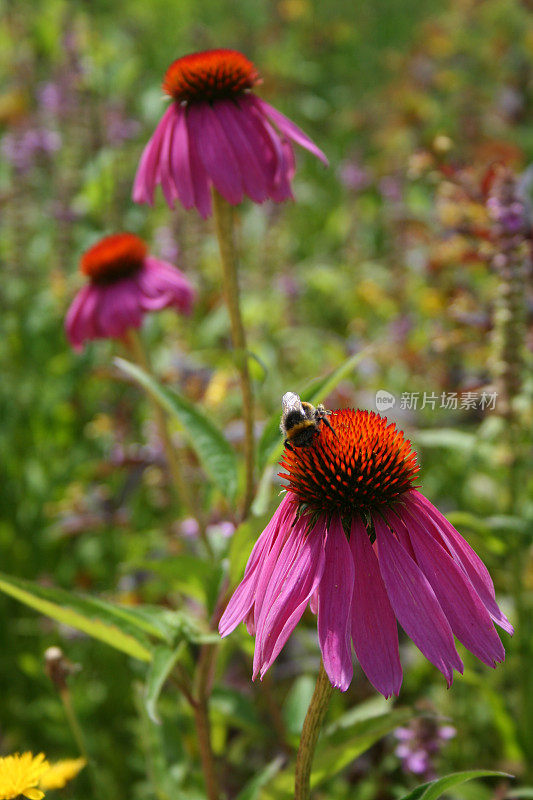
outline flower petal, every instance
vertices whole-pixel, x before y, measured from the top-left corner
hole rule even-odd
[[[195,204],[195,195],[193,179],[191,173],[190,153],[188,133],[186,123],[185,110],[180,106],[177,110],[174,128],[174,133],[170,166],[176,189],[181,203],[187,209],[192,208]]]
[[[287,144],[290,149],[290,144],[285,140],[285,147],[280,136],[261,111],[253,102],[253,96],[250,95],[239,99],[239,106],[244,113],[242,121],[255,128],[255,135],[249,137],[251,141],[261,144],[268,182],[268,196],[275,202],[281,202],[294,198],[292,191],[291,182],[294,172],[294,156],[288,157]]]
[[[309,151],[322,161],[327,167],[329,164],[327,157],[309,137],[293,122],[278,110],[262,99],[253,95],[253,99],[257,107],[268,117],[273,121],[283,135],[291,139],[298,144]]]
[[[350,631],[352,599],[354,584],[354,564],[349,545],[344,532],[340,518],[337,514],[331,520],[325,545],[325,566],[318,592],[318,635],[325,669],[332,684],[342,691],[348,690],[353,674]]]
[[[174,112],[175,114],[174,102],[166,110],[157,126],[155,131],[145,148],[142,154],[135,178],[132,195],[134,202],[141,203],[146,203],[153,205],[155,187],[158,181],[158,167],[162,143],[167,127],[171,123]]]
[[[265,592],[261,613],[256,624],[256,640],[254,656],[254,679],[260,671],[262,677],[279,653],[300,619],[313,593],[319,584],[324,568],[324,551],[325,523],[319,521],[310,532],[308,528],[308,521],[300,518],[291,528],[277,559]]]
[[[173,146],[173,142],[176,123],[176,106],[172,103],[173,114],[169,116],[168,124],[166,126],[162,140],[159,160],[161,188],[166,201],[170,209],[174,209],[175,201],[179,195],[175,185],[172,172]]]
[[[376,531],[380,571],[395,615],[407,634],[421,651],[445,676],[449,687],[453,682],[453,668],[462,673],[463,665],[456,649],[451,628],[426,577],[379,516],[374,515],[373,520]]]
[[[233,594],[221,618],[219,625],[219,632],[222,637],[229,635],[237,626],[240,622],[244,620],[253,608],[260,574],[264,566],[264,562],[272,548],[273,543],[280,532],[280,528],[288,513],[293,513],[295,509],[292,497],[289,492],[281,503],[267,526],[255,543],[246,566],[243,579]]]
[[[240,162],[244,191],[254,202],[262,203],[268,197],[266,176],[263,166],[258,157],[258,152],[254,145],[255,136],[249,137],[246,130],[242,123],[243,112],[239,106],[230,100],[221,100],[216,105],[216,112],[226,132],[228,140],[237,158]]]
[[[361,667],[374,687],[386,697],[399,693],[402,681],[402,670],[399,654],[397,623],[381,575],[377,558],[371,544],[366,528],[360,520],[354,520],[351,527],[350,544],[355,570],[351,628],[355,652]]]
[[[77,293],[69,308],[65,320],[65,329],[67,337],[71,345],[75,350],[80,351],[83,349],[83,344],[86,338],[86,328],[84,316],[84,306],[87,300],[87,296],[91,290],[90,285],[86,285]]]
[[[436,541],[427,528],[427,515],[415,504],[406,499],[406,505],[401,513],[408,527],[417,562],[430,583],[455,635],[472,653],[489,666],[494,667],[505,658],[505,651],[495,630],[490,616],[468,578],[442,546]]]
[[[187,130],[187,137],[189,148],[189,162],[191,178],[194,192],[194,204],[201,216],[205,219],[211,215],[212,211],[212,201],[210,184],[210,180],[199,154],[197,144],[192,133],[190,118],[190,105],[184,111]]]
[[[146,256],[143,268],[136,274],[136,281],[141,295],[140,304],[143,310],[158,310],[172,305],[179,309],[182,313],[187,314],[191,311],[194,298],[194,289],[184,274],[177,268],[170,264],[152,256]]]
[[[228,141],[226,134],[217,114],[216,108],[207,103],[190,104],[187,110],[187,119],[190,136],[194,138],[200,158],[208,175],[216,188],[231,205],[238,205],[243,199],[243,187],[241,171],[241,167]]]
[[[514,631],[513,627],[496,603],[494,585],[485,564],[466,541],[434,505],[417,490],[410,490],[409,495],[430,515],[434,523],[433,533],[437,533],[438,537],[455,561],[460,565],[471,581],[473,586],[495,623],[512,635]]]

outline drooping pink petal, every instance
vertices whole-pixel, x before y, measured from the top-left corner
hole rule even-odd
[[[259,578],[264,566],[265,561],[272,548],[273,544],[280,532],[280,527],[286,524],[287,514],[292,518],[295,511],[294,500],[291,494],[287,493],[267,526],[255,543],[246,566],[243,579],[232,596],[221,618],[219,625],[219,631],[222,637],[229,635],[237,626],[253,610]]]
[[[399,622],[407,634],[426,657],[442,672],[450,686],[453,680],[453,668],[462,673],[463,665],[456,649],[451,628],[426,577],[378,515],[372,515],[377,537],[379,567],[392,607]]]
[[[175,127],[177,123],[176,114],[176,105],[172,104],[173,112],[169,117],[162,141],[159,160],[160,170],[160,178],[161,188],[166,201],[169,208],[174,209],[174,204],[179,194],[174,183],[172,162],[174,157],[174,148],[173,144]]]
[[[473,586],[495,623],[512,635],[514,631],[513,627],[496,603],[494,585],[487,569],[483,562],[467,542],[433,504],[422,494],[416,490],[412,490],[407,494],[424,509],[434,522],[431,532],[441,541],[452,557],[462,568],[469,578]]]
[[[187,110],[187,118],[190,134],[195,140],[199,156],[209,177],[218,191],[231,205],[238,205],[243,199],[243,186],[240,165],[229,143],[225,132],[217,115],[216,109],[207,103],[190,104]]]
[[[157,173],[162,143],[167,127],[171,122],[174,112],[175,114],[173,102],[166,110],[156,128],[154,133],[144,149],[135,178],[132,195],[134,202],[153,205],[155,187],[158,180]]]
[[[67,332],[70,342],[77,350],[81,350],[85,341],[93,339],[100,338],[105,335],[99,330],[98,313],[98,308],[101,295],[101,287],[90,284],[81,289],[76,298],[77,302],[71,320],[69,317]]]
[[[194,290],[191,284],[184,274],[177,268],[170,264],[152,256],[146,256],[143,268],[136,277],[136,281],[142,293],[141,306],[144,310],[157,310],[172,305],[179,309],[182,313],[187,314],[191,312],[194,299]]]
[[[319,520],[311,531],[308,527],[308,520],[300,519],[292,526],[278,557],[266,589],[261,613],[256,623],[256,640],[254,656],[254,679],[260,671],[262,677],[280,652],[302,615],[312,594],[318,587],[324,568],[324,542],[326,533],[324,520]]]
[[[408,528],[418,564],[430,583],[455,635],[472,653],[489,666],[494,667],[504,659],[505,653],[503,646],[495,630],[490,616],[468,578],[461,568],[431,534],[426,527],[427,515],[414,503],[406,501],[406,507],[401,511]]]
[[[210,179],[199,155],[197,142],[195,140],[192,130],[190,118],[190,106],[187,106],[184,113],[187,131],[187,139],[189,147],[189,161],[190,171],[195,200],[194,204],[201,216],[205,219],[211,215],[212,211],[212,200],[210,183]]]
[[[257,150],[254,146],[254,137],[250,138],[247,134],[246,129],[242,123],[243,115],[238,105],[230,100],[222,100],[216,103],[216,112],[225,131],[229,142],[240,164],[244,190],[247,195],[255,202],[262,203],[267,197],[267,184],[264,167],[259,160]]]
[[[86,285],[77,293],[68,310],[65,320],[65,329],[67,337],[71,345],[75,350],[80,351],[83,349],[83,344],[85,340],[85,330],[83,324],[83,308],[86,301],[87,295],[90,291],[90,286]]]
[[[278,110],[262,99],[256,96],[252,96],[253,100],[257,106],[262,112],[273,121],[283,135],[289,138],[319,158],[327,167],[329,162],[326,156],[304,132],[293,122]]]
[[[276,183],[281,168],[282,154],[280,137],[266,119],[255,106],[248,95],[244,95],[236,100],[236,107],[239,112],[239,122],[256,156],[257,161],[263,171],[267,194],[270,198],[270,187]]]
[[[361,667],[374,687],[386,697],[399,693],[402,681],[402,670],[399,654],[397,623],[381,575],[378,562],[365,527],[360,520],[354,520],[351,527],[350,544],[355,570],[351,628],[355,652]]]
[[[351,612],[354,583],[354,563],[339,515],[334,515],[329,526],[325,547],[325,565],[318,591],[318,633],[324,666],[332,685],[345,692],[349,686],[353,675],[353,666],[351,650]]]
[[[243,111],[243,119],[246,118],[248,124],[255,128],[257,140],[264,142],[264,152],[267,159],[265,163],[268,173],[268,197],[275,202],[282,202],[289,199],[294,199],[291,183],[292,174],[291,167],[294,163],[294,159],[288,159],[287,148],[283,146],[280,136],[267,119],[255,105],[251,96],[240,98],[239,105]]]
[[[102,291],[98,307],[99,328],[104,338],[121,338],[128,328],[140,328],[143,316],[139,303],[139,295],[135,290],[134,281],[128,277],[115,283],[101,287]]]
[[[292,182],[295,172],[295,161],[294,154],[291,143],[286,138],[280,141],[280,156],[279,167],[273,182],[270,188],[270,197],[275,202],[283,202],[288,199],[294,199],[292,188]]]
[[[195,193],[193,179],[191,173],[190,151],[185,111],[180,105],[176,112],[176,119],[174,129],[174,134],[171,157],[170,168],[178,194],[180,201],[186,209],[192,208],[195,204]]]
[[[395,509],[390,509],[387,518],[398,539],[403,547],[413,560],[417,562],[414,550],[410,539],[408,530],[400,512],[401,508],[396,507]]]

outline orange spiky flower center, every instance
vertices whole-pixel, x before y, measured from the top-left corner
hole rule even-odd
[[[179,103],[189,103],[202,101],[209,102],[238,95],[250,89],[260,81],[259,75],[253,63],[238,51],[227,49],[216,49],[184,56],[174,61],[167,70],[163,83],[163,90]]]
[[[287,471],[278,474],[288,482],[287,489],[294,493],[305,506],[314,511],[329,514],[336,512],[348,520],[364,511],[392,506],[407,491],[413,488],[419,469],[411,444],[396,427],[378,414],[363,410],[343,409],[327,415],[333,431],[323,421],[311,446],[285,449],[280,465]]]
[[[104,238],[84,253],[81,259],[80,266],[81,272],[90,278],[93,283],[103,284],[115,282],[136,272],[141,268],[147,252],[147,245],[137,236],[130,233],[119,233]]]

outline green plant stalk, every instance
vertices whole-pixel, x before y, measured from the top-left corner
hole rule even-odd
[[[243,416],[245,431],[245,489],[242,514],[243,519],[247,517],[254,495],[254,405],[252,385],[249,369],[246,339],[240,306],[238,276],[238,263],[235,237],[233,207],[213,188],[214,215],[223,273],[223,289],[226,303],[229,313],[233,346],[236,351],[242,398]]]
[[[327,675],[322,660],[314,691],[305,718],[296,760],[295,773],[295,800],[309,800],[310,794],[310,779],[313,759],[318,738],[324,718],[326,714],[331,696],[333,692],[333,688]]]
[[[98,776],[88,752],[85,741],[82,729],[79,723],[73,706],[70,691],[66,685],[59,692],[60,697],[71,732],[77,747],[81,755],[87,763],[87,770],[93,793],[96,798],[102,798],[102,790]]]
[[[151,404],[159,435],[163,443],[166,458],[174,489],[181,505],[198,521],[200,535],[205,548],[211,559],[214,555],[206,531],[202,514],[190,491],[182,472],[180,462],[170,436],[166,415],[157,401],[150,397]],[[134,361],[149,375],[153,375],[148,357],[138,332],[132,328],[128,328],[125,337],[126,345]]]
[[[523,436],[515,402],[522,389],[525,359],[526,315],[524,288],[526,277],[526,265],[530,258],[530,247],[526,237],[526,212],[516,185],[516,178],[508,169],[501,168],[492,190],[492,197],[496,210],[492,224],[492,233],[495,246],[493,266],[499,278],[494,312],[492,369],[498,394],[498,411],[504,422],[503,436],[506,450],[507,484],[505,511],[512,515],[518,513],[523,453]],[[528,545],[518,534],[510,547],[509,557],[516,622],[514,648],[519,661],[521,699],[518,727],[518,736],[528,764],[533,764],[533,737],[530,724],[533,713],[533,682],[531,665],[533,660],[530,631],[531,611],[524,585],[524,552]],[[517,205],[522,206],[523,224],[521,229],[509,228],[504,211],[516,210]]]
[[[211,736],[208,706],[217,647],[213,645],[203,645],[201,649],[195,679],[193,710],[198,741],[208,800],[219,800],[220,791],[211,743]]]

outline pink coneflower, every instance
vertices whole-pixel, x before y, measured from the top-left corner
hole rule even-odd
[[[250,91],[260,80],[256,67],[238,51],[217,49],[184,56],[171,63],[164,78],[163,89],[172,99],[142,155],[134,183],[133,198],[135,202],[152,204],[156,185],[160,184],[167,203],[172,208],[178,199],[187,210],[194,206],[205,219],[212,213],[211,189],[212,185],[232,205],[240,204],[245,194],[258,204],[269,198],[277,202],[292,198],[291,183],[295,168],[291,140],[305,148],[327,164],[326,156],[297,126],[280,112]]]
[[[256,637],[252,677],[263,676],[283,647],[308,605],[317,616],[319,641],[325,668],[332,684],[345,692],[353,676],[351,641],[361,667],[374,687],[387,697],[399,693],[402,679],[398,642],[397,620],[422,653],[442,672],[451,686],[454,668],[462,673],[463,665],[454,643],[454,635],[483,662],[492,667],[504,659],[504,651],[492,621],[511,633],[512,627],[496,604],[493,584],[484,564],[451,524],[414,486],[418,471],[415,453],[401,431],[374,412],[346,409],[333,412],[328,418],[333,430],[323,423],[310,446],[286,449],[281,463],[288,483],[286,495],[253,549],[244,574],[220,621],[220,635],[227,636],[242,620]]]
[[[78,292],[68,311],[65,323],[67,336],[74,349],[80,350],[86,340],[102,338],[122,338],[129,328],[139,328],[146,312],[173,307],[186,314],[191,311],[194,294],[192,286],[182,272],[170,264],[155,258],[147,253],[147,247],[143,240],[131,233],[119,233],[104,238],[83,254],[79,270],[89,278],[89,283]]]

